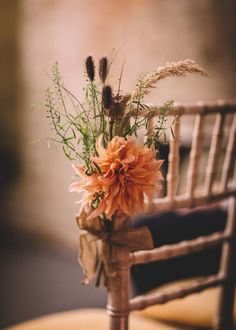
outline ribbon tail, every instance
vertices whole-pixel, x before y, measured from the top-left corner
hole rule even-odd
[[[103,242],[102,247],[102,256],[104,267],[104,271],[105,275],[109,278],[109,277],[113,277],[117,274],[116,273],[114,270],[112,263],[112,248],[111,244],[107,243],[108,242]]]
[[[95,236],[84,230],[80,230],[80,235],[79,239],[80,243],[79,256],[79,262],[83,270],[83,272],[85,276],[85,278],[83,282],[84,284],[88,284],[89,283],[95,279],[98,262],[98,254],[97,239]]]

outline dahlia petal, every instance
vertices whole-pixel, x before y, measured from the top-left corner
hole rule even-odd
[[[103,141],[103,135],[101,134],[97,139],[96,144],[96,148],[98,153],[100,157],[105,156],[106,156],[107,151],[103,146],[102,139]]]
[[[69,192],[79,192],[83,191],[82,186],[81,188],[81,184],[80,182],[76,182],[71,184],[70,185],[68,189]]]
[[[163,174],[159,171],[156,179],[162,181],[164,180]]]
[[[82,177],[85,177],[86,176],[85,171],[85,166],[72,164],[72,167],[76,174]]]
[[[116,201],[113,198],[110,202],[107,198],[106,200],[106,204],[107,206],[105,212],[108,218],[111,219],[113,214],[114,214],[114,212],[118,209],[118,205]]]
[[[76,200],[75,204],[81,204],[85,201],[82,199],[81,199],[77,201]]]
[[[126,193],[125,193],[121,195],[120,194],[119,202],[120,210],[121,208],[122,212],[130,216],[132,216],[133,215],[131,210],[130,207],[130,201]]]
[[[106,208],[106,204],[104,200],[102,200],[97,208],[88,216],[88,220],[90,220],[94,219],[103,213],[104,213],[104,212]]]

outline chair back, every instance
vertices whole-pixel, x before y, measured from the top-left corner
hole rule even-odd
[[[166,246],[159,247],[149,251],[139,251],[131,253],[121,249],[116,246],[112,247],[112,260],[114,268],[119,277],[119,288],[115,285],[111,287],[108,293],[107,311],[110,316],[110,330],[128,330],[128,316],[131,311],[142,309],[154,304],[162,304],[174,299],[182,298],[193,293],[198,292],[211,287],[220,286],[220,294],[217,314],[214,321],[214,330],[231,330],[233,325],[232,315],[235,279],[236,241],[236,175],[235,171],[236,149],[236,100],[230,102],[220,101],[213,103],[207,103],[199,102],[191,104],[177,104],[167,114],[172,124],[169,141],[168,168],[166,179],[167,185],[164,197],[154,196],[147,204],[149,212],[159,212],[201,206],[207,206],[214,202],[226,201],[228,211],[226,229],[222,232],[216,232],[210,235]],[[222,243],[222,251],[220,269],[217,275],[205,277],[200,280],[194,281],[189,285],[172,290],[139,296],[130,299],[130,266],[161,260],[165,260],[189,254]],[[194,121],[194,126],[191,132],[189,147],[190,151],[187,163],[186,175],[180,175],[180,151],[183,145],[188,145],[189,137],[182,135],[189,126],[190,121]],[[147,128],[147,136],[151,134],[152,128],[160,123],[162,114],[158,107],[150,106],[149,109],[143,109],[138,116],[145,116],[147,111],[154,110],[154,116],[149,120]],[[182,176],[185,180],[183,184]]]

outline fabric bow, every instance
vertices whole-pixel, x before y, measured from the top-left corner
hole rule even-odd
[[[100,285],[102,274],[104,277],[104,283],[107,287],[109,284],[109,279],[116,276],[112,263],[112,246],[116,246],[129,251],[146,250],[153,248],[153,243],[152,236],[148,228],[149,227],[131,228],[129,227],[130,219],[124,215],[116,216],[112,222],[109,220],[103,220],[99,218],[88,220],[88,214],[83,208],[77,218],[77,222],[80,229],[80,239],[79,262],[83,269],[85,277],[84,283],[86,284],[96,279],[96,285]],[[113,228],[111,228],[111,224],[113,224]]]

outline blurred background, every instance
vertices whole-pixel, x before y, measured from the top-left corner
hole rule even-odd
[[[77,263],[78,233],[75,218],[78,207],[74,203],[78,196],[68,193],[68,187],[73,177],[71,165],[60,149],[52,146],[49,150],[44,138],[50,133],[43,105],[45,90],[50,84],[48,76],[54,63],[58,61],[65,83],[70,90],[82,100],[83,95],[84,73],[84,60],[88,54],[92,53],[97,62],[101,56],[110,54],[115,47],[117,55],[112,67],[114,82],[117,81],[123,61],[125,62],[122,90],[129,92],[134,88],[138,74],[157,68],[167,62],[190,58],[202,65],[210,74],[209,78],[190,76],[186,78],[168,79],[160,83],[146,101],[160,104],[169,99],[183,102],[201,100],[231,99],[236,97],[235,85],[236,81],[236,31],[235,27],[236,11],[236,2],[215,0],[204,1],[138,0],[123,1],[93,0],[33,0],[0,0],[0,163],[0,309],[0,328],[5,326],[34,317],[57,311],[81,307],[105,305],[105,292],[91,287],[80,287],[80,281],[83,276]],[[42,142],[32,144],[30,142],[38,139]]]

